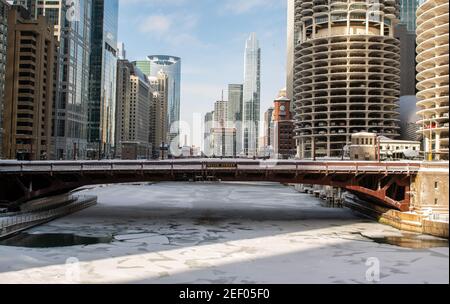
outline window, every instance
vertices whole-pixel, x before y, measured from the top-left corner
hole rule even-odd
[[[434,185],[435,190],[438,190],[439,188],[439,182],[436,181]]]

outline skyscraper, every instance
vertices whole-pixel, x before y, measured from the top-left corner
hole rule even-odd
[[[400,42],[400,98],[399,102],[400,122],[400,135],[403,140],[417,140],[421,137],[417,133],[419,127],[416,123],[415,114],[418,111],[416,105],[417,101],[416,94],[416,34],[415,30],[416,26],[416,11],[419,0],[400,0],[401,4],[400,9],[400,21],[396,27],[395,32],[395,36]]]
[[[259,46],[259,43],[256,37],[256,33],[252,33],[246,42],[245,53],[244,67],[243,104],[243,154],[247,156],[253,156],[257,155],[258,151],[259,123],[260,123],[260,99],[261,63],[261,50]]]
[[[88,158],[114,158],[115,138],[116,102],[117,45],[118,21],[118,0],[93,0],[92,5],[92,18],[90,68],[90,79],[88,115],[88,139],[89,145]]]
[[[214,107],[214,127],[218,127],[222,128],[227,127],[226,124],[228,120],[227,118],[228,114],[228,102],[223,100],[219,100],[221,101],[216,101]]]
[[[89,88],[89,74],[91,17],[92,9],[92,0],[66,2],[65,0],[17,0],[16,2],[28,8],[34,18],[40,15],[45,16],[54,27],[54,34],[59,42],[59,57],[58,68],[59,72],[58,87],[58,92],[55,96],[54,109],[54,123],[53,138],[55,151],[53,152],[56,159],[86,159],[87,145],[87,132]]]
[[[449,10],[449,4],[448,0],[428,0],[421,1],[417,13],[417,55],[418,105],[421,109],[418,113],[420,119],[417,124],[422,128],[418,132],[423,135],[425,142],[424,149],[428,156],[428,160],[435,159],[448,159],[449,155],[449,62],[449,22],[448,18]]]
[[[297,31],[295,29],[295,0],[287,0],[287,64],[286,69],[287,75],[286,84],[287,98],[294,101],[294,55],[295,43],[297,35],[296,36]],[[293,111],[294,103],[295,102],[291,102],[291,111]]]
[[[270,156],[273,146],[273,115],[274,109],[275,108],[271,107],[265,112],[264,113],[264,119],[263,117],[264,124],[264,128],[262,136],[260,142],[260,146],[259,148],[260,152],[259,154],[263,156]]]
[[[242,122],[243,100],[243,85],[241,84],[229,84],[228,87],[228,112],[227,116],[230,123],[238,122]]]
[[[236,128],[236,150],[240,153],[242,150],[242,123],[243,101],[243,84],[228,84],[228,112],[227,116],[228,122],[228,128]]]
[[[150,120],[149,141],[153,148],[152,155],[153,158],[164,157],[162,154],[163,150],[168,143],[168,126],[167,115],[168,103],[167,88],[169,83],[168,76],[162,71],[160,71],[157,77],[149,77],[150,85],[150,89],[152,97],[150,108]]]
[[[315,156],[322,157],[341,157],[344,152],[344,147],[351,142],[351,134],[359,132],[373,132],[379,135],[395,138],[399,136],[397,101],[400,95],[400,57],[399,41],[394,37],[396,21],[399,16],[398,1],[380,1],[380,4],[367,2],[346,0],[329,2],[324,0],[295,0],[296,28],[299,34],[295,49],[295,78],[294,83],[295,95],[296,127],[298,146],[297,157],[308,158]]]
[[[118,60],[117,91],[117,125],[116,156],[125,159],[139,159],[150,157],[149,132],[150,108],[152,96],[150,89],[150,83],[147,77],[136,67],[127,60]]]
[[[167,75],[168,79],[167,93],[168,105],[167,119],[169,128],[168,131],[168,136],[171,141],[175,140],[179,135],[179,130],[180,110],[181,84],[181,58],[167,55],[152,55],[147,57],[147,60],[133,62],[143,72],[150,77],[158,77],[158,73],[162,71]],[[179,139],[175,143],[176,146],[180,146]],[[178,131],[174,132],[171,132],[171,128]]]
[[[204,119],[204,132],[203,149],[203,153],[208,156],[212,156],[214,152],[213,149],[213,143],[212,132],[211,132],[214,126],[214,111],[213,111],[206,113]]]
[[[3,156],[10,159],[29,160],[48,160],[52,150],[51,143],[54,94],[56,90],[57,42],[54,36],[53,27],[43,16],[33,19],[28,11],[21,6],[13,6],[9,13],[8,22],[7,76],[6,74],[4,114],[3,126],[4,130]]]
[[[126,57],[126,53],[125,44],[122,42],[118,42],[117,48],[118,50],[118,59],[122,60],[127,59]]]
[[[131,82],[130,80],[133,67],[130,63],[126,60],[119,59],[117,63],[117,93],[116,100],[117,104],[116,111],[116,143],[119,143],[116,149],[116,156],[120,158],[121,154],[120,143],[125,140],[125,136],[127,136],[130,123],[129,122],[129,108],[131,101]]]
[[[416,15],[417,9],[419,5],[420,0],[400,0],[400,23],[398,24],[402,24],[406,25],[406,27],[407,31],[411,32],[415,32],[416,30]]]
[[[8,19],[9,5],[5,0],[0,0],[0,160],[2,157],[2,141],[4,133],[3,128],[3,117],[4,95],[5,86],[6,68],[7,47]]]

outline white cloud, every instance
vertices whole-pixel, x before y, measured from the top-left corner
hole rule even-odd
[[[126,5],[131,4],[150,5],[156,5],[160,6],[165,5],[167,6],[168,5],[172,6],[177,5],[181,5],[185,4],[187,0],[119,0],[119,1],[121,5],[125,4]]]
[[[230,0],[226,0],[224,1],[224,5],[223,7],[228,11],[238,14],[246,13],[256,9],[265,8],[270,8],[276,5],[278,5],[283,1],[277,0],[248,0],[242,1]]]
[[[172,45],[185,45],[201,47],[207,47],[208,45],[199,40],[193,33],[198,23],[198,19],[197,15],[189,14],[185,14],[181,12],[169,14],[156,14],[145,17],[143,19],[140,23],[139,30],[142,33],[151,35],[153,39],[158,39]],[[139,0],[132,0],[137,1]]]
[[[167,16],[163,15],[154,15],[147,17],[142,23],[140,27],[140,31],[144,33],[149,33],[164,34],[168,32],[171,28],[172,24],[172,19]]]

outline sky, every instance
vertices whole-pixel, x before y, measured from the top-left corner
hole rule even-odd
[[[251,32],[256,32],[262,51],[261,110],[262,114],[271,106],[280,89],[285,88],[286,72],[286,0],[120,0],[119,17],[119,41],[124,43],[129,61],[144,59],[149,55],[171,55],[181,57],[182,61],[181,100],[181,120],[192,126],[194,112],[203,114],[213,110],[214,102],[221,99],[222,89],[226,100],[228,83],[243,83],[245,42]],[[189,129],[181,132],[189,135]]]

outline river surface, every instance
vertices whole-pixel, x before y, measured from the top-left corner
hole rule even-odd
[[[270,183],[159,183],[147,184],[100,186],[80,191],[81,194],[98,195],[98,204],[82,211],[35,228],[0,243],[0,283],[267,283],[449,283],[449,254],[448,241],[427,236],[402,233],[395,229],[358,216],[349,210],[322,207],[320,200],[297,192],[291,187]]]

